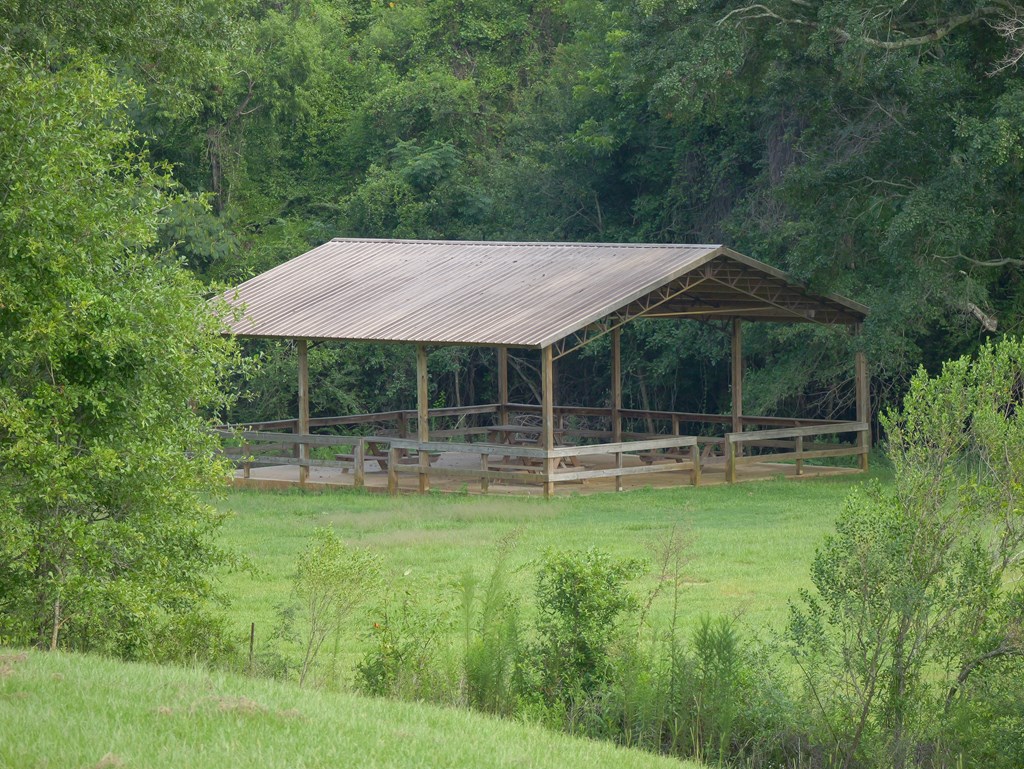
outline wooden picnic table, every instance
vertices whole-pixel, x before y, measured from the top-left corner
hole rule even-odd
[[[542,428],[535,426],[497,425],[488,427],[488,441],[499,445],[540,446]],[[542,469],[544,460],[540,458],[524,457],[505,457],[500,467],[519,466]],[[579,467],[579,463],[576,457],[560,457],[556,467]],[[555,445],[564,445],[563,439],[566,431],[562,429],[554,429]]]
[[[389,464],[390,439],[382,438],[378,440],[367,438],[364,443],[364,460],[376,461],[381,471],[387,472]],[[355,461],[355,451],[348,453],[341,453],[335,454],[335,459],[341,461]],[[410,459],[406,450],[401,448],[399,456],[399,464],[404,464],[419,460]],[[430,464],[434,463],[441,454],[432,451],[428,456]],[[342,468],[342,473],[347,472],[347,468]]]
[[[390,447],[390,442],[385,440],[379,440],[366,439],[364,445],[364,460],[372,460],[377,462],[381,470],[386,472],[388,468],[388,451]],[[335,459],[341,461],[355,461],[355,451],[349,453],[341,453],[335,454]],[[347,472],[347,468],[342,468],[342,473]]]

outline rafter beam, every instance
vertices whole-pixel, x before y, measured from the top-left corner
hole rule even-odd
[[[631,305],[641,304],[641,310],[618,315],[609,316],[608,321],[597,324],[592,324],[553,345],[553,359],[558,360],[639,317],[644,317],[646,313],[662,305],[704,283],[707,279],[702,273],[691,273],[676,281],[651,293]]]

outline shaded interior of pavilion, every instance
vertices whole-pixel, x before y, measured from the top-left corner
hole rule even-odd
[[[480,275],[467,276],[468,286],[452,285],[432,298],[439,306],[471,293],[473,300],[426,334],[423,306],[408,317],[380,312],[390,334],[353,327],[343,316],[336,322],[330,306],[352,307],[367,279],[359,275],[359,261],[371,250],[380,269],[398,281],[406,264],[423,266],[425,285],[449,283],[441,278],[494,259],[482,273],[493,286],[495,265],[523,260],[530,279],[566,282],[564,291],[579,292],[565,277],[581,267],[571,244],[484,244],[338,240],[291,261],[292,272],[272,270],[247,289],[246,283],[233,295],[245,319],[230,330],[240,336],[292,339],[297,361],[297,413],[290,419],[221,426],[225,452],[235,463],[234,485],[262,488],[361,488],[393,494],[428,491],[552,495],[747,481],[779,477],[806,478],[866,470],[870,440],[867,361],[862,351],[851,362],[857,418],[849,420],[749,415],[743,409],[744,333],[751,323],[813,323],[834,327],[834,333],[858,333],[868,309],[845,298],[813,294],[780,272],[720,246],[668,247],[691,251],[634,253],[639,247],[612,245],[605,251],[581,251],[585,267],[609,265],[609,272],[581,288],[580,309],[541,321],[530,339],[516,340],[498,327],[473,330],[473,313],[486,312],[490,303],[467,289],[480,285]],[[730,334],[730,412],[714,414],[623,407],[622,330],[639,319],[711,321]],[[416,402],[390,412],[309,417],[309,348],[317,343],[355,341],[412,345],[416,359]],[[492,402],[440,408],[431,407],[429,351],[451,343],[491,347],[497,398]],[[557,402],[557,371],[564,360],[600,339],[606,340],[610,372],[606,398],[598,404],[570,405]],[[524,404],[510,398],[511,355],[528,350],[539,359],[537,378],[528,389],[539,396]],[[614,263],[625,258],[642,260],[646,271],[634,289],[615,281]],[[312,285],[304,273],[320,274],[320,284],[335,284],[315,301],[325,307],[300,318]],[[540,312],[560,296],[547,289],[525,307]],[[551,263],[551,274],[533,275]],[[401,307],[401,295],[390,306]]]

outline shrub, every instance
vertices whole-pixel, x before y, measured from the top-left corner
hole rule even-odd
[[[235,342],[220,336],[221,325],[202,295],[206,289],[156,242],[168,208],[181,200],[167,168],[151,163],[140,135],[130,127],[129,109],[140,93],[88,56],[68,50],[47,65],[0,47],[0,189],[4,189],[0,234],[0,540],[0,642],[53,649],[95,650],[124,657],[147,656],[165,626],[186,625],[209,610],[217,570],[232,560],[217,544],[222,515],[205,502],[209,494],[223,488],[228,465],[217,458],[219,444],[206,417],[231,404],[222,384],[238,362]]]
[[[370,647],[357,666],[357,688],[367,694],[405,699],[452,702],[456,697],[451,693],[459,688],[445,660],[446,651],[440,643],[452,626],[448,613],[440,605],[424,606],[417,603],[409,586],[405,585],[399,590],[388,589],[370,629]]]
[[[548,552],[543,559],[537,576],[536,593],[538,617],[536,627],[538,639],[533,646],[528,664],[533,665],[539,679],[540,693],[546,703],[568,703],[575,697],[592,693],[598,685],[607,680],[611,669],[610,654],[620,620],[638,608],[638,603],[625,584],[639,573],[642,564],[635,560],[617,560],[595,548],[584,551]]]
[[[305,683],[316,662],[324,643],[332,637],[335,642],[333,661],[337,654],[337,641],[343,626],[355,607],[375,594],[379,587],[381,565],[379,557],[367,550],[348,547],[330,528],[320,528],[315,531],[311,542],[300,555],[294,580],[292,605],[282,609],[281,614],[287,627],[297,636],[302,648],[302,659],[299,671],[300,686]]]
[[[943,736],[955,712],[961,719],[980,712],[969,703],[978,691],[971,680],[999,661],[1024,653],[1024,613],[1020,609],[1024,522],[1019,501],[1024,475],[1024,418],[1020,407],[1024,367],[1024,345],[1008,340],[982,348],[976,361],[965,358],[947,363],[935,378],[922,371],[914,378],[902,409],[884,416],[895,477],[892,489],[875,484],[849,498],[832,535],[815,556],[811,574],[814,586],[793,609],[789,630],[795,657],[805,672],[809,698],[818,710],[834,753],[843,767],[951,762]]]

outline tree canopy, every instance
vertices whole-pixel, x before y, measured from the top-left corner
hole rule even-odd
[[[767,2],[476,0],[292,0],[288,2],[162,0],[144,14],[100,0],[85,5],[18,3],[0,8],[0,44],[52,60],[69,45],[89,52],[116,78],[132,78],[142,86],[129,109],[154,158],[169,162],[185,190],[208,194],[212,206],[174,205],[160,231],[201,279],[238,281],[336,236],[691,242],[722,242],[792,273],[816,290],[846,294],[874,309],[863,338],[829,338],[810,328],[758,328],[747,336],[753,374],[746,389],[752,410],[781,413],[795,408],[834,416],[852,409],[850,346],[865,346],[873,363],[876,396],[888,401],[903,391],[914,370],[975,349],[985,338],[1021,329],[1021,101],[1022,3],[945,0],[939,3]],[[647,396],[662,407],[717,409],[725,404],[724,334],[649,323],[628,330],[640,354],[626,365],[626,404]],[[366,385],[357,371],[376,366],[381,353],[369,348],[316,354],[353,363],[344,376],[325,362],[321,386],[363,409],[390,408],[407,389],[405,376],[385,393]],[[268,365],[254,388],[264,397],[238,416],[271,416],[291,408],[278,381],[288,350],[262,346]],[[606,395],[590,382],[606,380],[596,352],[564,362],[566,398],[592,402]],[[436,361],[451,377],[476,375],[475,389],[488,388],[480,352],[460,351]],[[679,388],[680,371],[701,371],[701,387]],[[451,390],[446,372],[436,387]]]

